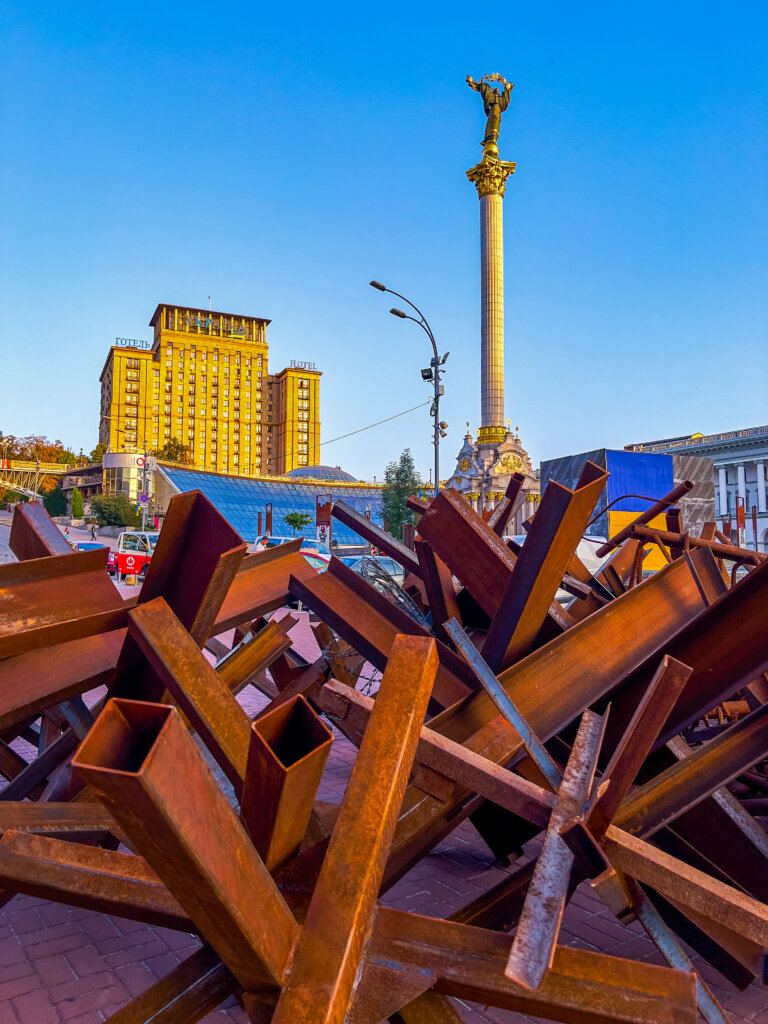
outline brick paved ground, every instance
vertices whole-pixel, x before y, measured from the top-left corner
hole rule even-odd
[[[168,971],[199,945],[193,936],[18,895],[0,913],[0,1024],[98,1024]],[[383,900],[387,905],[431,916],[445,917],[504,877],[507,871],[492,865],[492,857],[471,825],[465,822],[397,884]],[[663,962],[637,923],[622,928],[585,885],[578,889],[564,915],[560,942],[649,962]],[[724,983],[706,964],[699,964],[702,975],[724,1005],[734,1024],[768,1024],[768,994],[758,982],[743,994]],[[354,759],[355,749],[337,733],[319,794],[321,799],[339,802]],[[466,1024],[506,1024],[534,1020],[524,1015],[455,1001]],[[204,1019],[209,1024],[245,1024],[247,1017],[232,999]],[[318,656],[305,615],[293,631],[294,641],[307,657]],[[263,698],[252,689],[242,695],[242,704],[251,713],[263,705]]]

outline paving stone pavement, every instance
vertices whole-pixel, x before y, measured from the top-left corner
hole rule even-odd
[[[101,1024],[133,997],[163,976],[200,945],[194,936],[24,896],[15,896],[0,912],[0,1024]],[[382,900],[386,905],[435,917],[446,917],[505,877],[511,870],[494,865],[491,855],[470,823],[464,822],[405,876]],[[626,928],[618,923],[584,883],[566,907],[559,940],[564,944],[659,964],[664,963],[637,921]],[[760,982],[742,994],[724,981],[708,965],[696,960],[702,976],[725,1008],[733,1024],[768,1024],[768,992]],[[339,803],[355,757],[355,748],[337,732],[318,795],[322,799]],[[453,1000],[466,1024],[515,1024],[537,1020],[524,1014]],[[248,1018],[233,998],[203,1019],[208,1024],[246,1024]],[[292,631],[294,642],[304,656],[314,660],[319,654],[305,613]],[[265,699],[251,687],[239,699],[251,715],[264,705]]]

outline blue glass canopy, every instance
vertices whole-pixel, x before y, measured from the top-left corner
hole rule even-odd
[[[249,478],[235,477],[162,465],[157,468],[179,494],[199,489],[247,542],[257,540],[259,510],[264,524],[266,504],[271,502],[273,507],[273,534],[291,536],[293,531],[284,522],[285,515],[294,511],[311,515],[313,524],[306,528],[306,535],[313,538],[317,495],[331,495],[333,501],[342,500],[362,514],[369,508],[371,521],[382,527],[381,502],[381,490],[363,483],[358,485],[310,482],[289,483],[265,478]],[[363,543],[357,534],[334,518],[332,528],[332,540],[341,545],[351,545]]]

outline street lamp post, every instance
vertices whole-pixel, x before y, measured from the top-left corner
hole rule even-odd
[[[420,310],[404,296],[388,288],[378,281],[369,281],[370,286],[380,291],[394,295],[402,300],[416,312],[418,319],[397,308],[392,308],[389,312],[398,318],[411,320],[423,329],[429,338],[432,346],[433,354],[429,367],[421,370],[422,379],[426,382],[432,382],[434,387],[434,397],[430,412],[434,421],[433,433],[434,455],[434,492],[436,497],[439,492],[439,443],[441,437],[445,437],[448,424],[439,420],[439,402],[444,392],[444,387],[439,383],[444,372],[441,368],[447,360],[449,353],[439,356],[435,338],[428,322]]]

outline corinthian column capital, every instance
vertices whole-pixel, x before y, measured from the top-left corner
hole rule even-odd
[[[475,185],[479,198],[492,194],[504,195],[506,187],[506,178],[514,172],[516,167],[516,162],[503,161],[485,154],[480,162],[466,172],[467,178]]]

